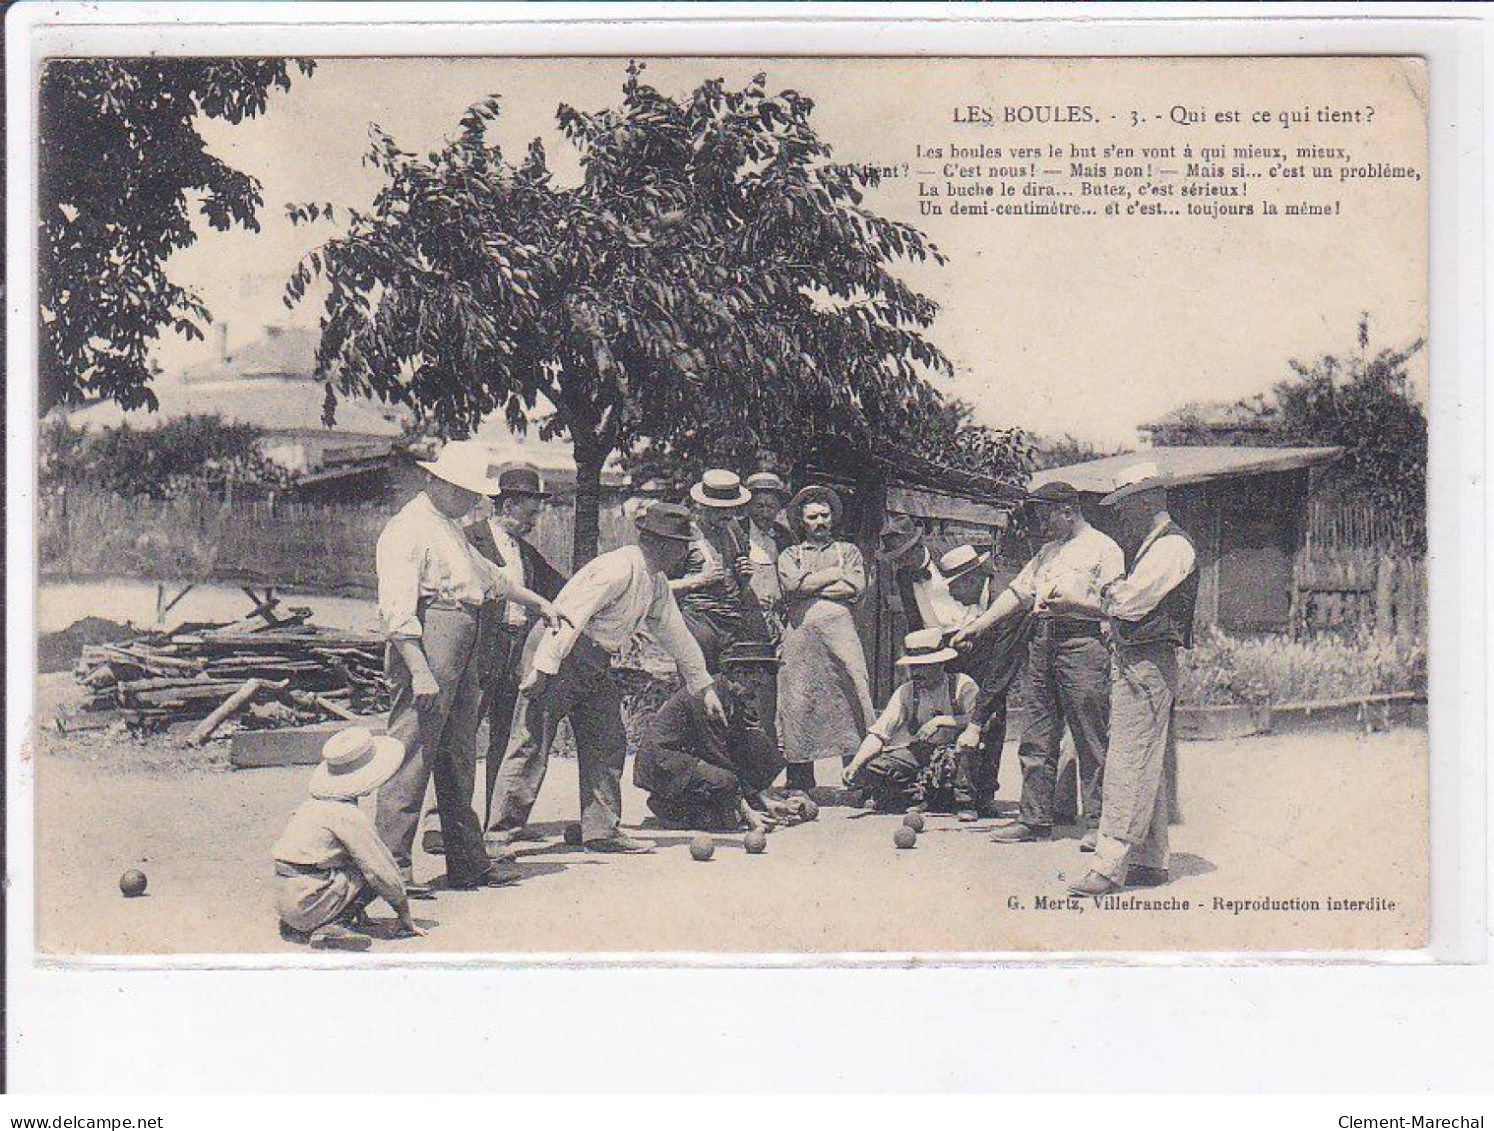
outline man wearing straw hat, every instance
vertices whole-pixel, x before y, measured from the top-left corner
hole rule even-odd
[[[1104,802],[1093,866],[1070,890],[1077,895],[1100,896],[1127,886],[1155,886],[1167,882],[1169,862],[1168,824],[1171,806],[1164,774],[1175,739],[1173,715],[1178,685],[1177,649],[1190,647],[1198,582],[1195,547],[1189,535],[1173,521],[1167,509],[1167,482],[1154,464],[1142,463],[1131,469],[1122,485],[1100,502],[1114,508],[1127,544],[1138,548],[1128,556],[1125,576],[1103,588],[1098,605],[1113,627],[1108,756],[1104,780]]]
[[[550,495],[538,470],[527,464],[504,468],[489,467],[491,516],[466,527],[467,538],[480,554],[503,572],[513,584],[531,589],[552,602],[566,580],[528,539]],[[485,827],[491,817],[494,783],[508,743],[527,639],[536,620],[522,604],[512,600],[490,600],[483,610],[479,647],[483,709],[489,728],[483,819]],[[435,801],[428,800],[423,822],[422,846],[431,854],[445,851]]]
[[[689,511],[679,505],[656,502],[635,517],[639,541],[598,556],[575,573],[555,602],[567,623],[544,634],[521,688],[514,728],[496,786],[496,825],[498,836],[511,840],[521,836],[545,777],[551,744],[560,721],[569,718],[578,753],[582,841],[590,851],[609,853],[652,852],[652,844],[621,834],[621,779],[627,752],[620,689],[611,674],[611,659],[641,630],[646,629],[677,662],[686,690],[701,697],[706,716],[725,726],[725,713],[699,647],[680,615],[666,575],[681,564],[695,535]]]
[[[349,727],[329,737],[322,748],[322,759],[309,781],[310,798],[298,807],[272,851],[277,879],[275,895],[283,939],[320,948],[366,949],[370,938],[358,932],[366,905],[381,896],[394,908],[401,930],[412,935],[426,934],[411,917],[407,894],[395,860],[358,804],[358,799],[379,789],[400,767],[405,751],[397,737],[375,736],[365,727]]]
[[[1061,740],[1066,725],[1074,737],[1085,821],[1092,831],[1099,824],[1109,708],[1109,656],[1103,640],[1097,602],[1102,587],[1122,576],[1125,562],[1119,545],[1084,519],[1080,493],[1067,483],[1051,482],[1037,489],[1029,498],[1042,510],[1046,542],[984,614],[955,635],[956,647],[975,638],[994,625],[1025,610],[1031,613],[1026,675],[1027,700],[1031,714],[1018,748],[1023,777],[1019,820],[992,835],[997,843],[1017,843],[1052,838]],[[1095,839],[1087,832],[1082,847],[1092,849]]]
[[[428,475],[423,489],[387,523],[377,543],[378,609],[387,640],[386,672],[393,694],[388,731],[405,745],[405,760],[379,795],[377,827],[409,887],[412,883],[412,851],[427,785],[433,777],[445,844],[448,887],[467,888],[513,882],[518,873],[488,859],[480,823],[472,806],[476,767],[476,734],[480,719],[480,612],[489,599],[511,600],[533,609],[554,626],[560,616],[548,600],[512,580],[473,548],[460,522],[489,488],[487,449],[472,440],[447,443],[435,461],[418,464]]]
[[[909,673],[909,679],[894,691],[884,711],[870,727],[855,756],[844,769],[843,780],[848,788],[868,788],[879,811],[901,812],[922,800],[918,787],[920,777],[930,763],[937,747],[951,743],[970,721],[975,709],[978,687],[970,676],[948,671],[946,665],[959,654],[944,643],[944,633],[938,628],[914,630],[906,635],[903,654],[896,663]]]
[[[751,581],[755,572],[748,539],[740,524],[752,495],[735,473],[724,469],[710,469],[691,487],[690,498],[699,536],[691,544],[682,575],[669,581],[686,623],[700,647],[711,672],[717,671],[723,650],[737,640],[763,641],[769,638],[768,627]]]

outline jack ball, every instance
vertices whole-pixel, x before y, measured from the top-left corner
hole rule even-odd
[[[904,818],[903,825],[917,833],[923,832],[925,828],[925,821],[924,816],[920,813],[909,813]]]
[[[898,849],[912,849],[917,841],[917,834],[913,828],[904,825],[897,828],[894,834],[894,843]]]
[[[124,896],[128,898],[138,897],[145,892],[147,885],[147,877],[139,870],[131,869],[122,874],[119,881],[119,887]]]
[[[745,851],[750,854],[761,854],[767,846],[767,836],[763,831],[754,829],[747,832],[743,841]]]
[[[690,844],[690,853],[694,860],[704,862],[711,860],[714,854],[715,848],[714,840],[706,836],[696,836]]]

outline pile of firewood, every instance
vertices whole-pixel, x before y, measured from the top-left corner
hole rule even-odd
[[[390,701],[383,677],[384,638],[373,634],[338,631],[310,625],[302,618],[292,622],[252,629],[241,622],[225,625],[188,625],[168,634],[148,635],[118,643],[85,645],[74,672],[90,693],[79,713],[57,720],[60,730],[100,729],[119,721],[134,733],[151,733],[177,722],[197,721],[186,741],[194,746],[206,741],[232,720],[237,728],[273,728],[302,725],[334,718],[352,719],[386,710]]]

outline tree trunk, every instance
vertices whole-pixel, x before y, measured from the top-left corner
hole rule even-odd
[[[576,466],[576,486],[571,573],[598,555],[599,546],[599,515],[601,496],[601,474],[606,455],[601,446],[573,440],[573,449]]]

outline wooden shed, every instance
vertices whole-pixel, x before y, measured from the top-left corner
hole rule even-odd
[[[1031,487],[1062,480],[1097,499],[1117,487],[1137,464],[1152,464],[1169,480],[1168,507],[1175,520],[1193,537],[1199,550],[1200,580],[1195,623],[1237,632],[1287,631],[1294,622],[1294,568],[1304,543],[1311,472],[1339,457],[1341,449],[1333,447],[1295,448],[1271,447],[1182,446],[1159,447],[1043,471],[1032,476]],[[1104,530],[1110,517],[1104,508],[1089,508],[1091,520]]]

